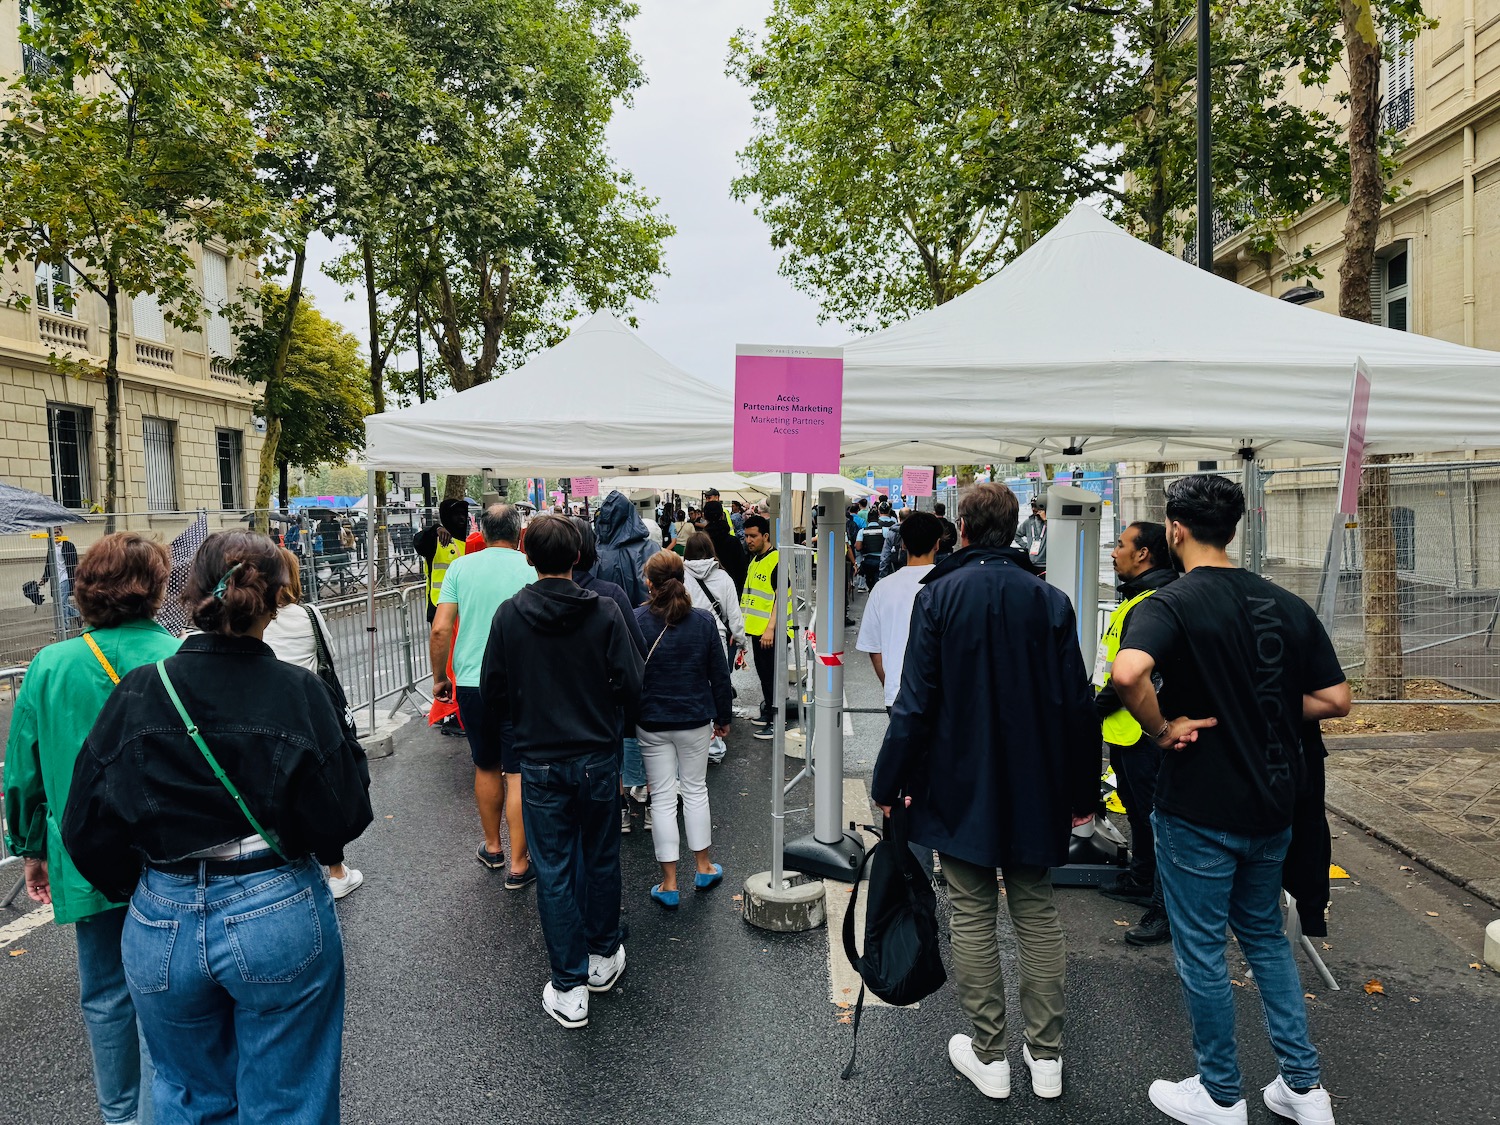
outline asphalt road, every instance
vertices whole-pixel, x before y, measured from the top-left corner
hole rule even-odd
[[[1059,891],[1069,944],[1069,1014],[1063,1098],[1044,1103],[1022,1078],[1008,1103],[992,1104],[952,1071],[944,1046],[952,1032],[967,1030],[951,984],[913,1010],[867,1009],[855,1078],[840,1082],[851,1032],[829,982],[829,933],[774,936],[746,926],[735,898],[745,875],[769,866],[769,748],[737,723],[728,760],[710,772],[716,859],[726,867],[726,884],[665,914],[646,898],[656,874],[648,835],[639,831],[624,840],[628,968],[616,991],[593,999],[587,1029],[564,1031],[539,1010],[546,963],[531,891],[510,893],[472,858],[478,836],[466,745],[414,724],[400,734],[395,756],[372,764],[376,823],[349,851],[368,883],[338,906],[347,945],[349,994],[343,1080],[344,1118],[350,1122],[696,1123],[891,1122],[1157,1122],[1145,1090],[1154,1077],[1178,1079],[1193,1072],[1189,1035],[1168,949],[1129,949],[1120,935],[1135,913],[1085,890]],[[1336,884],[1327,962],[1345,988],[1332,993],[1305,967],[1313,1029],[1340,1123],[1500,1122],[1500,1092],[1492,1071],[1500,978],[1474,968],[1491,911],[1367,836],[1336,824],[1335,857],[1353,876]],[[76,965],[68,929],[47,924],[0,952],[0,1123],[74,1125],[94,1119],[89,1058],[76,1001]],[[1274,1122],[1254,1092],[1275,1075],[1252,981],[1231,947],[1251,1122]],[[857,717],[848,760],[850,775],[867,778],[884,719]],[[877,686],[861,657],[850,663],[850,704],[878,705]],[[1012,994],[1016,977],[1008,923],[1001,924]],[[788,836],[811,830],[806,812],[789,817]],[[740,674],[741,693],[754,698],[754,675]],[[1364,991],[1370,980],[1382,981],[1384,995]],[[1019,1043],[1012,1041],[1013,1064],[1020,1078]]]

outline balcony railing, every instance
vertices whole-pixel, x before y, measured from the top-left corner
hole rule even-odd
[[[29,45],[22,44],[23,69],[26,75],[31,78],[39,80],[45,79],[57,73],[60,69],[58,62],[42,51]]]
[[[1415,117],[1415,101],[1413,88],[1408,88],[1390,97],[1386,98],[1381,107],[1381,125],[1384,130],[1399,133],[1408,129],[1413,125]]]
[[[44,343],[88,352],[88,331],[87,327],[74,321],[47,315],[38,315],[38,330],[40,338]]]
[[[141,341],[135,341],[135,354],[137,363],[146,366],[167,370],[175,370],[174,349],[157,344]]]
[[[215,356],[210,362],[209,368],[211,380],[232,385],[238,385],[242,382],[235,373],[227,360]]]

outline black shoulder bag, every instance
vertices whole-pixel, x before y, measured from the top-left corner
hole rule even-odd
[[[357,727],[336,670],[331,653],[316,613],[310,605],[301,606],[307,614],[313,633],[316,651],[317,675],[329,689],[340,712],[342,722],[349,737],[357,739]]]

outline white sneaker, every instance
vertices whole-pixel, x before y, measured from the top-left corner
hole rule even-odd
[[[651,804],[646,804],[643,817],[643,829],[648,832],[653,831],[653,810]]]
[[[587,985],[587,991],[600,993],[607,992],[614,987],[625,968],[626,958],[624,947],[622,943],[612,956],[606,957],[592,953],[589,958],[589,973]]]
[[[1035,1059],[1029,1051],[1029,1045],[1023,1044],[1023,1059],[1030,1072],[1035,1095],[1042,1098],[1056,1098],[1062,1095],[1062,1066],[1061,1059]]]
[[[1004,1099],[1009,1096],[1011,1087],[1009,1062],[1003,1059],[988,1063],[981,1062],[974,1053],[971,1035],[955,1034],[949,1039],[948,1050],[950,1060],[956,1069],[967,1078],[986,1096],[993,1099]]]
[[[633,801],[639,804],[646,803],[649,799],[649,790],[647,786],[643,785],[631,786],[627,791]]]
[[[1202,1086],[1200,1076],[1195,1074],[1188,1079],[1175,1083],[1164,1080],[1153,1081],[1149,1089],[1149,1097],[1154,1106],[1173,1119],[1191,1125],[1247,1125],[1247,1107],[1243,1097],[1231,1107],[1223,1107],[1217,1104]]]
[[[364,877],[361,871],[345,866],[346,875],[341,878],[329,877],[328,884],[333,896],[336,900],[344,898],[363,884]]]
[[[542,995],[542,1006],[545,1012],[566,1028],[578,1028],[588,1025],[588,1002],[589,990],[584,984],[559,993],[549,980],[544,987]]]
[[[1295,1093],[1280,1075],[1263,1090],[1264,1102],[1272,1111],[1301,1125],[1334,1125],[1330,1094],[1321,1086],[1312,1088],[1303,1094]]]

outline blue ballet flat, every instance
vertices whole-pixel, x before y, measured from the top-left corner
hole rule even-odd
[[[663,891],[659,884],[652,887],[650,892],[651,898],[666,909],[674,910],[678,908],[680,899],[678,890]]]
[[[707,890],[721,883],[723,879],[723,871],[720,864],[714,862],[712,874],[696,873],[694,881],[696,891],[702,891]]]

